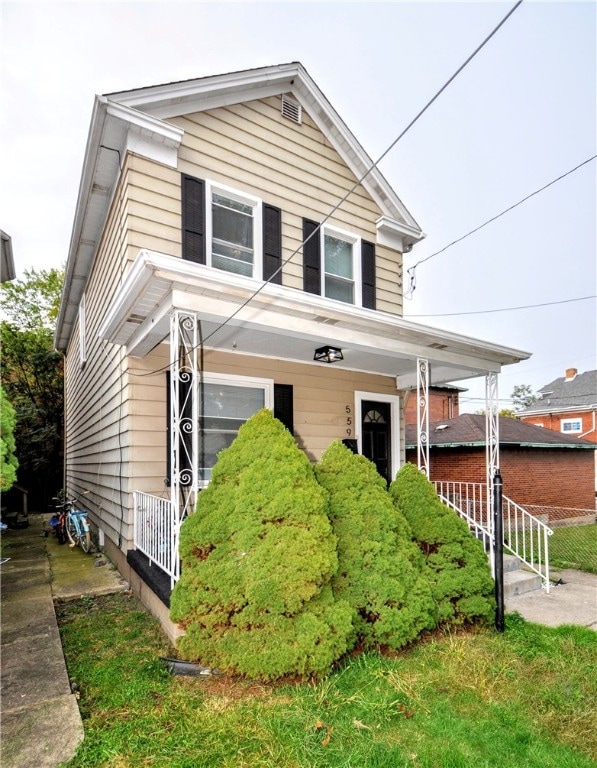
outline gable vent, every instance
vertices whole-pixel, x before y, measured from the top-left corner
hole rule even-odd
[[[281,106],[281,115],[298,124],[302,124],[302,108],[301,104],[286,95],[282,95]]]

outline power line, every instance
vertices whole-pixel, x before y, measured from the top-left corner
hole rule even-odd
[[[484,310],[462,312],[427,314],[416,314],[408,315],[408,318],[417,317],[438,317],[459,316],[485,314],[512,311],[570,303],[593,299],[597,298],[596,294],[587,296],[570,299],[534,304]]]
[[[597,155],[593,155],[575,167],[566,172],[507,208],[500,213],[494,216],[464,235],[456,239],[439,250],[420,260],[407,270],[409,277],[409,287],[407,291],[404,295],[404,298],[410,298],[416,287],[415,269],[419,266],[445,251],[454,245],[462,241],[503,216],[531,198],[568,176],[590,162],[596,159]]]
[[[202,342],[204,344],[216,334],[232,320],[249,304],[304,247],[306,243],[320,231],[322,227],[386,156],[416,123],[446,89],[494,36],[521,4],[524,0],[518,0],[515,4],[495,27],[433,96],[378,158],[355,183],[314,229],[308,237],[304,239],[280,265],[273,274],[258,287],[234,312],[217,326]],[[171,366],[167,365],[159,369],[143,374],[133,374],[141,377],[150,376],[166,370]]]

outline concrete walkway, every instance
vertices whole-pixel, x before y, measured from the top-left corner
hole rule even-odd
[[[1,703],[0,724],[2,737],[0,759],[1,768],[53,768],[71,759],[83,737],[83,728],[76,697],[72,694],[59,635],[53,600],[91,594],[104,594],[128,587],[105,559],[59,544],[54,536],[45,539],[43,532],[48,515],[31,515],[29,528],[20,530],[8,529],[2,533],[2,556],[10,559],[0,565],[1,589],[1,658],[0,687]]]

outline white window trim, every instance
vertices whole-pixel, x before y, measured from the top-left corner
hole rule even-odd
[[[573,418],[563,419],[560,420],[560,432],[567,434],[578,434],[582,432],[582,417]],[[569,425],[579,424],[578,428],[574,429],[569,429],[565,430],[563,426],[571,424]]]
[[[83,294],[80,300],[78,312],[79,332],[79,357],[80,367],[84,369],[87,359],[86,336],[86,307],[85,294]]]
[[[400,397],[396,395],[382,394],[373,392],[355,391],[354,395],[355,399],[355,416],[354,420],[355,432],[359,454],[362,454],[362,401],[370,400],[390,404],[391,446],[391,480],[395,479],[397,473],[400,467]]]
[[[253,207],[253,252],[254,256],[252,277],[243,276],[248,279],[260,280],[263,273],[262,212],[262,200],[244,192],[206,179],[205,183],[206,217],[205,223],[206,239],[206,258],[208,267],[212,267],[212,245],[213,233],[212,208],[213,194],[220,194],[247,205]],[[224,272],[227,270],[218,270]]]
[[[241,386],[256,389],[260,388],[264,390],[264,406],[273,412],[274,404],[274,381],[270,379],[232,375],[231,374],[204,373],[202,377],[203,383],[207,384]],[[199,471],[198,463],[199,451],[197,457],[197,468],[198,488],[206,488],[210,481],[205,481],[199,478]],[[197,430],[198,439],[200,439],[201,432]],[[199,403],[196,411],[199,415]]]
[[[361,237],[353,233],[325,224],[320,227],[321,276],[321,296],[331,301],[337,302],[343,305],[347,305],[348,303],[327,296],[325,292],[325,279],[326,275],[325,262],[325,236],[329,235],[352,244],[353,254],[353,272],[354,294],[354,302],[352,306],[362,307],[362,279],[361,256]]]

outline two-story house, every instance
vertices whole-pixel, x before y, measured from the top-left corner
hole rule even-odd
[[[419,225],[299,62],[98,96],[95,101],[84,161],[55,344],[65,355],[65,484],[67,493],[84,498],[97,540],[144,600],[167,624],[168,592],[178,575],[177,529],[208,480],[219,451],[232,441],[241,423],[262,407],[271,408],[293,433],[299,446],[315,462],[333,439],[344,439],[375,462],[380,472],[390,480],[404,460],[403,394],[418,386],[420,410],[424,410],[429,386],[482,375],[493,383],[502,367],[529,357],[525,352],[403,320],[403,256],[424,236]]]

